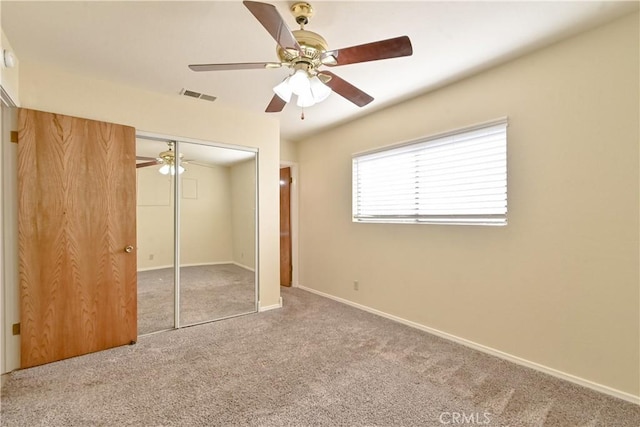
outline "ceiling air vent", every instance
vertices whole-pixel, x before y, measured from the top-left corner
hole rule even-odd
[[[182,90],[181,88],[180,94],[186,96],[213,102],[217,99],[216,97],[211,95],[203,94],[202,93],[189,90],[183,88]]]

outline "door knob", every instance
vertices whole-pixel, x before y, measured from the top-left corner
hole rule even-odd
[[[133,246],[129,245],[125,247],[124,251],[127,253],[131,253],[133,250]]]

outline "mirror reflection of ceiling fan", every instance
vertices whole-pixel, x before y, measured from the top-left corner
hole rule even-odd
[[[193,64],[188,67],[194,71],[217,71],[289,67],[292,73],[273,89],[275,93],[265,112],[280,112],[291,99],[292,95],[297,95],[297,105],[302,108],[311,106],[326,99],[333,91],[361,108],[373,101],[373,97],[342,79],[333,73],[320,68],[324,66],[332,67],[391,58],[409,56],[414,52],[408,35],[340,49],[329,50],[328,45],[324,38],[318,34],[304,29],[313,13],[311,5],[305,2],[299,2],[292,5],[290,9],[301,29],[291,32],[274,5],[251,1],[242,2],[275,40],[278,44],[277,53],[280,62],[233,63],[213,64]]]
[[[175,175],[176,171],[175,163],[176,165],[174,146],[174,142],[171,141],[167,143],[169,148],[166,151],[160,152],[157,158],[140,156],[136,156],[136,160],[139,160],[143,162],[136,163],[136,168],[139,168],[158,165],[163,165],[159,168],[158,172],[164,175],[169,175],[167,174]],[[186,162],[182,160],[184,155],[181,152],[179,156],[180,161],[178,167],[178,174],[182,174],[186,170],[183,166]]]

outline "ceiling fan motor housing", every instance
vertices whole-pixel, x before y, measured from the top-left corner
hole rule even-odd
[[[175,151],[173,150],[174,146],[174,142],[168,142],[168,150],[160,153],[159,154],[157,159],[162,163],[171,165],[175,163]],[[179,157],[181,161],[183,157],[183,155],[184,154],[180,153]]]
[[[305,30],[295,30],[291,31],[301,47],[302,53],[296,51],[284,49],[281,47],[277,47],[277,55],[283,63],[290,63],[294,65],[301,62],[309,64],[309,68],[314,69],[322,65],[321,60],[322,53],[328,50],[328,45],[325,39],[317,33]]]

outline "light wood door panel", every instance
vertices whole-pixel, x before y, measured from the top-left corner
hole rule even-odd
[[[135,152],[135,128],[20,108],[18,138],[18,231],[21,311],[21,368],[29,367],[130,343],[137,338]],[[129,254],[124,250],[129,244],[135,248]]]
[[[291,239],[290,196],[291,190],[291,168],[288,167],[280,169],[280,282],[281,286],[291,286],[292,280],[292,267],[291,248],[292,244]]]

